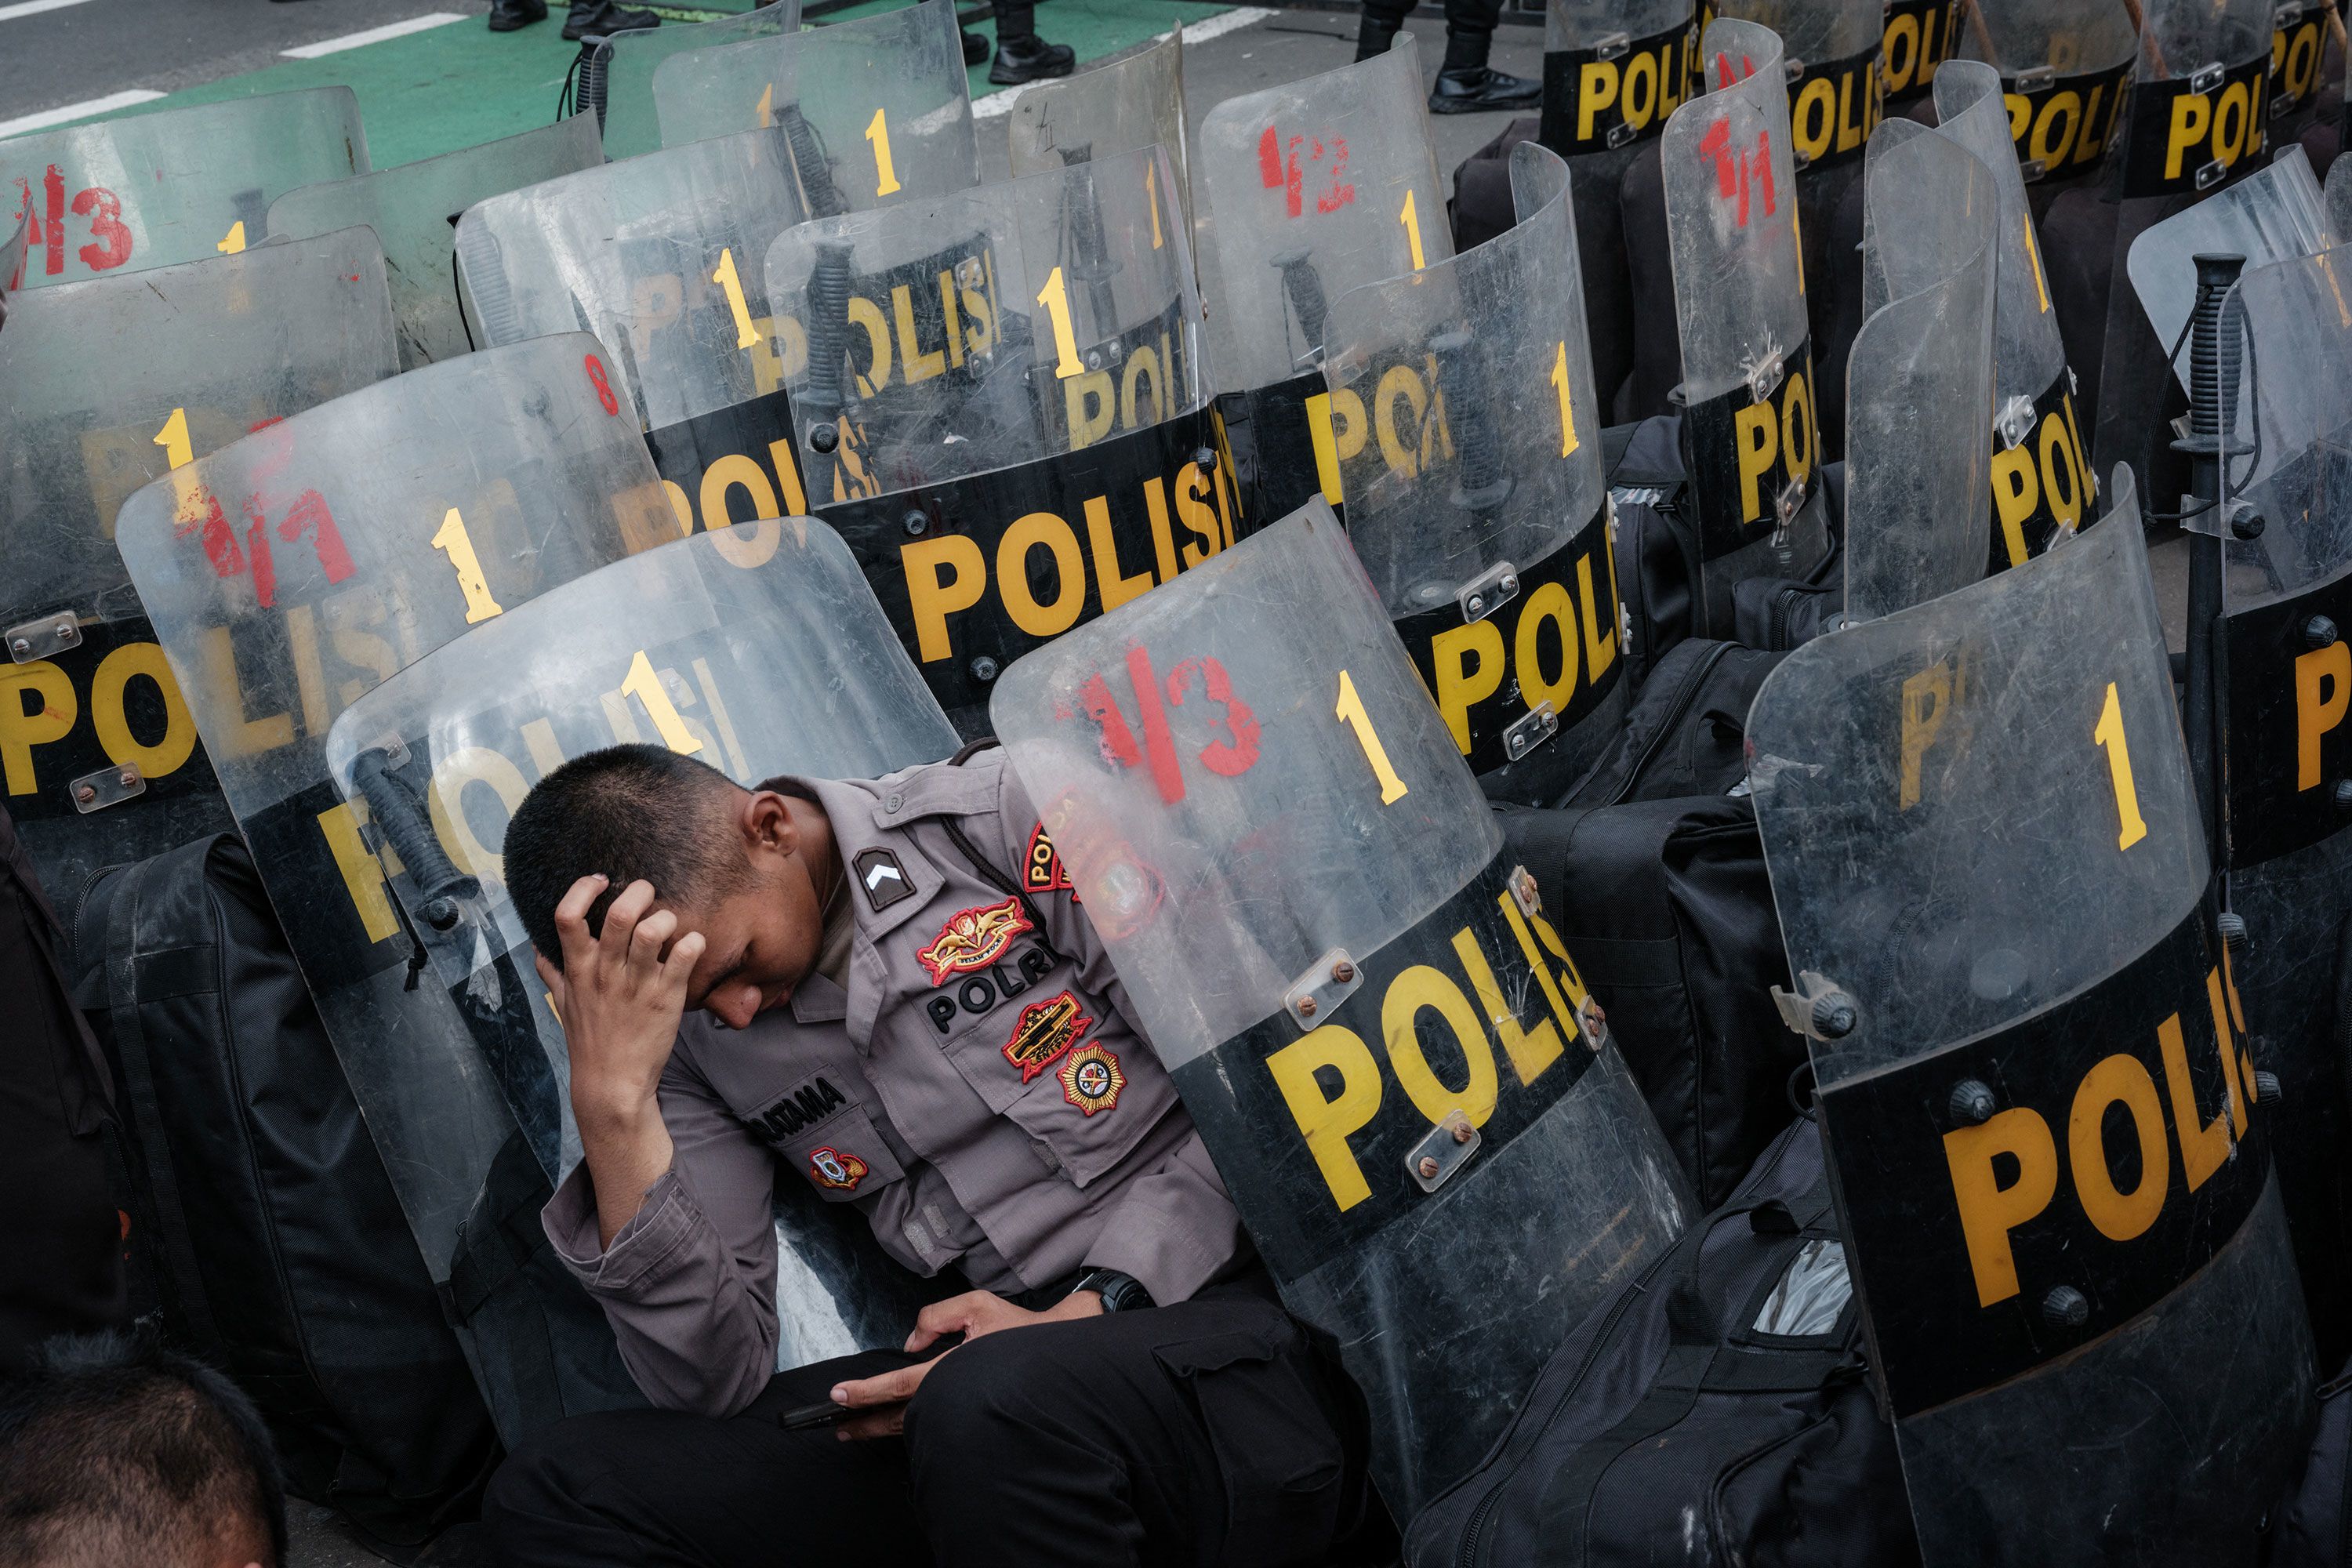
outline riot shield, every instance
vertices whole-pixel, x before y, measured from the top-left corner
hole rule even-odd
[[[2246,271],[2231,299],[2247,342],[2245,380],[2232,413],[2234,454],[2223,467],[2225,509],[2249,508],[2264,524],[2255,539],[2228,541],[2220,660],[2229,899],[2249,938],[2232,958],[2255,1062],[2278,1079],[2276,1163],[2323,1357],[2343,1358],[2352,1321],[2352,1187],[2341,1152],[2352,1138],[2352,1087],[2337,1029],[2342,1006],[2336,963],[2352,896],[2352,725],[2345,725],[2352,661],[2341,631],[2352,624],[2352,256],[2338,248]]]
[[[1870,312],[1855,340],[1849,372],[1844,615],[1850,622],[1877,618],[1976,582],[1985,573],[1992,433],[1981,412],[1993,405],[1997,247],[2002,181],[1973,154],[1909,119],[1885,121],[1873,139],[1866,168],[1864,302]]]
[[[28,289],[127,268],[134,271],[238,252],[261,240],[269,203],[297,186],[368,173],[371,169],[357,100],[349,88],[337,86],[228,100],[0,141],[0,188],[14,184],[31,220],[24,286]]]
[[[2352,237],[2352,164],[2344,164],[2340,157],[2330,164],[2323,184],[2323,202],[2330,239],[2336,243],[2343,243]]]
[[[26,243],[30,223],[30,212],[23,212],[16,220],[11,237],[0,245],[0,328],[5,325],[8,294],[20,290],[26,255]]]
[[[1943,63],[1953,58],[1967,6],[1958,0],[1887,0],[1882,38],[1880,67],[1885,102],[1890,107],[1909,102],[1930,90]]]
[[[892,637],[846,549],[821,522],[767,520],[696,534],[591,572],[490,619],[399,671],[344,710],[328,736],[324,763],[352,811],[381,826],[383,883],[427,954],[441,1014],[468,1031],[485,1068],[551,1183],[580,1160],[562,1029],[536,975],[530,942],[503,888],[502,848],[508,817],[534,782],[572,754],[647,739],[695,754],[747,786],[785,772],[822,777],[871,777],[949,755],[958,739]],[[913,1280],[881,1253],[862,1216],[816,1200],[803,1184],[778,1195],[780,1368],[905,1341],[919,1304]],[[363,1041],[372,1083],[432,1070],[444,1042],[420,1056],[400,1037]]]
[[[1990,571],[2019,564],[2083,523],[2095,497],[2095,481],[2081,440],[2074,384],[2007,120],[2000,79],[1991,67],[1976,60],[1958,60],[1938,70],[1933,94],[1941,133],[1972,153],[1991,173],[1995,187],[1997,294],[1991,457]]]
[[[2189,382],[2187,354],[2177,352],[2195,305],[2198,254],[2236,255],[2244,258],[2248,270],[2317,252],[2331,244],[2321,190],[2300,144],[2289,144],[2264,167],[2147,229],[2131,243],[2127,261],[2130,283],[2158,343],[2176,352],[2171,368],[2184,393]],[[2227,533],[2217,514],[2208,512],[2185,521],[2183,526],[2217,534]]]
[[[1286,514],[1318,490],[1306,404],[1324,390],[1318,363],[1329,301],[1350,289],[1452,257],[1452,234],[1428,122],[1426,91],[1411,34],[1399,34],[1387,54],[1320,75],[1224,100],[1202,118],[1195,168],[1196,240],[1223,425],[1250,516],[1265,521]]]
[[[811,215],[823,216],[964,190],[979,182],[979,158],[953,0],[922,0],[914,5],[813,28],[672,55],[654,71],[654,94],[665,147],[776,125],[790,136]]]
[[[2243,1052],[2142,532],[2127,470],[2116,471],[2105,522],[2014,571],[1800,647],[1765,681],[1748,718],[1749,781],[1798,995],[1782,1011],[1809,1039],[1851,1269],[1929,1564],[2252,1563],[2254,1528],[2303,1461],[2313,1403],[2312,1346],[2263,1131],[2272,1110]]]
[[[766,261],[769,299],[785,332],[798,331],[809,346],[787,374],[814,510],[844,535],[935,695],[961,728],[978,733],[989,689],[1003,665],[1077,623],[1169,580],[1234,542],[1240,512],[1217,447],[1200,340],[1201,310],[1166,153],[1157,147],[1066,166],[969,192],[797,226],[777,238]]]
[[[1679,1171],[1467,767],[1328,508],[1318,500],[1174,584],[1019,662],[1002,680],[990,712],[1134,1004],[1291,1311],[1330,1336],[1371,1409],[1373,1479],[1400,1519],[1474,1468],[1567,1329],[1664,1252],[1691,1212]]]
[[[1177,184],[1177,195],[1187,233],[1192,232],[1192,205],[1188,177],[1182,77],[1182,26],[1180,19],[1167,37],[1118,60],[1092,67],[1063,79],[1037,81],[1018,90],[1007,121],[1011,172],[1017,176],[1158,146],[1167,150]]]
[[[2024,183],[2072,181],[2096,173],[2116,137],[2138,49],[2135,13],[2126,0],[1969,0],[1960,51],[1965,57],[1991,65],[1998,71],[2013,148]]]
[[[593,568],[677,534],[635,424],[612,392],[601,345],[577,332],[469,354],[357,392],[247,437],[132,496],[121,512],[116,541],[254,858],[434,1279],[448,1279],[463,1222],[513,1123],[440,987],[418,984],[426,956],[385,891],[363,814],[339,799],[324,761],[329,724],[364,691],[436,647]]]
[[[386,250],[404,370],[472,352],[471,327],[463,318],[457,285],[454,231],[459,215],[480,200],[603,163],[593,117],[583,113],[522,134],[394,168],[294,190],[269,205],[267,229],[271,239],[309,237],[359,225],[370,226]]]
[[[632,158],[664,146],[654,93],[655,72],[673,55],[798,32],[802,24],[802,0],[778,0],[777,4],[700,23],[681,24],[667,20],[659,27],[623,31],[603,42],[586,69],[588,83],[583,96],[597,110],[604,151],[614,160]]]
[[[805,512],[783,376],[806,346],[771,318],[761,259],[774,237],[809,215],[786,132],[770,129],[692,143],[597,167],[484,201],[467,212],[457,229],[457,260],[486,344],[505,344],[562,331],[590,330],[610,349],[611,388],[640,421],[681,524],[721,528],[730,521]]]
[[[129,275],[58,285],[16,300],[0,347],[0,629],[9,653],[0,668],[0,758],[5,758],[5,807],[54,898],[72,900],[97,868],[139,860],[232,824],[189,710],[114,545],[118,512],[137,489],[263,426],[397,374],[397,352],[383,258],[368,230],[353,230]]]
[[[2317,115],[2325,84],[2325,66],[2332,5],[2328,0],[2284,0],[2273,11],[2270,79],[2268,92],[2272,142],[2282,143],[2295,141]]]
[[[1779,40],[1762,26],[1727,19],[1709,26],[1701,50],[1712,89],[1679,109],[1664,132],[1661,153],[1684,379],[1675,396],[1683,410],[1683,443],[1701,535],[1699,635],[1729,636],[1734,584],[1748,576],[1801,576],[1821,562],[1830,545],[1817,478],[1819,420],[1799,246],[1786,89]]]
[[[1490,795],[1530,805],[1554,802],[1617,735],[1625,700],[1609,506],[1599,438],[1601,424],[1587,352],[1567,163],[1549,149],[1531,142],[1513,151],[1513,174],[1531,200],[1516,226],[1480,247],[1400,278],[1351,290],[1331,303],[1322,363],[1329,391],[1318,404],[1317,452],[1327,464],[1326,494],[1345,497],[1353,546],[1458,748]]]

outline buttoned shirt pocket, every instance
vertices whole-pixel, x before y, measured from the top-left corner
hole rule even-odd
[[[744,1120],[775,1152],[780,1161],[811,1184],[828,1202],[846,1202],[871,1195],[877,1189],[902,1179],[906,1173],[863,1107],[843,1095],[827,1074],[819,1073],[799,1081]]]

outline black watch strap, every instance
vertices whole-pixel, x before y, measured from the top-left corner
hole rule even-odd
[[[1152,1308],[1156,1303],[1144,1286],[1130,1276],[1119,1271],[1107,1268],[1089,1268],[1079,1279],[1072,1290],[1092,1290],[1098,1293],[1105,1312],[1118,1312]]]

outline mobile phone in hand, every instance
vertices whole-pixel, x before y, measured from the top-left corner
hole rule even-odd
[[[784,1430],[806,1430],[835,1425],[852,1413],[845,1407],[827,1401],[796,1407],[786,1411],[782,1416],[779,1424]]]

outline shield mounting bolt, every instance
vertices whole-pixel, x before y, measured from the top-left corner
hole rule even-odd
[[[927,514],[919,510],[910,510],[905,515],[903,521],[904,531],[910,536],[919,536],[927,531],[929,521]]]
[[[982,683],[993,682],[1000,671],[999,662],[990,656],[982,655],[973,658],[971,664],[971,672],[974,679]]]
[[[2326,615],[2315,615],[2306,622],[2303,630],[2306,649],[2315,652],[2326,648],[2339,640],[2339,631],[2336,623]]]
[[[2044,1319],[2053,1328],[2068,1329],[2080,1328],[2088,1321],[2090,1306],[2084,1293],[2070,1286],[2061,1285],[2052,1289],[2043,1299],[2042,1309]]]
[[[1832,991],[1814,998],[1811,1010],[1811,1021],[1818,1037],[1826,1039],[1841,1038],[1851,1033],[1859,1022],[1857,1006],[1851,996],[1841,991]]]
[[[1981,1080],[1969,1079],[1955,1086],[1948,1099],[1948,1107],[1954,1121],[1966,1125],[1980,1125],[1990,1120],[1997,1108],[1994,1094]]]
[[[2246,945],[2248,934],[2246,923],[2242,916],[2233,912],[2224,912],[2219,915],[2217,922],[2220,933],[2228,948],[2232,952],[2242,951]]]
[[[2352,813],[2352,779],[2338,779],[2332,791],[2333,801],[2339,811]]]

